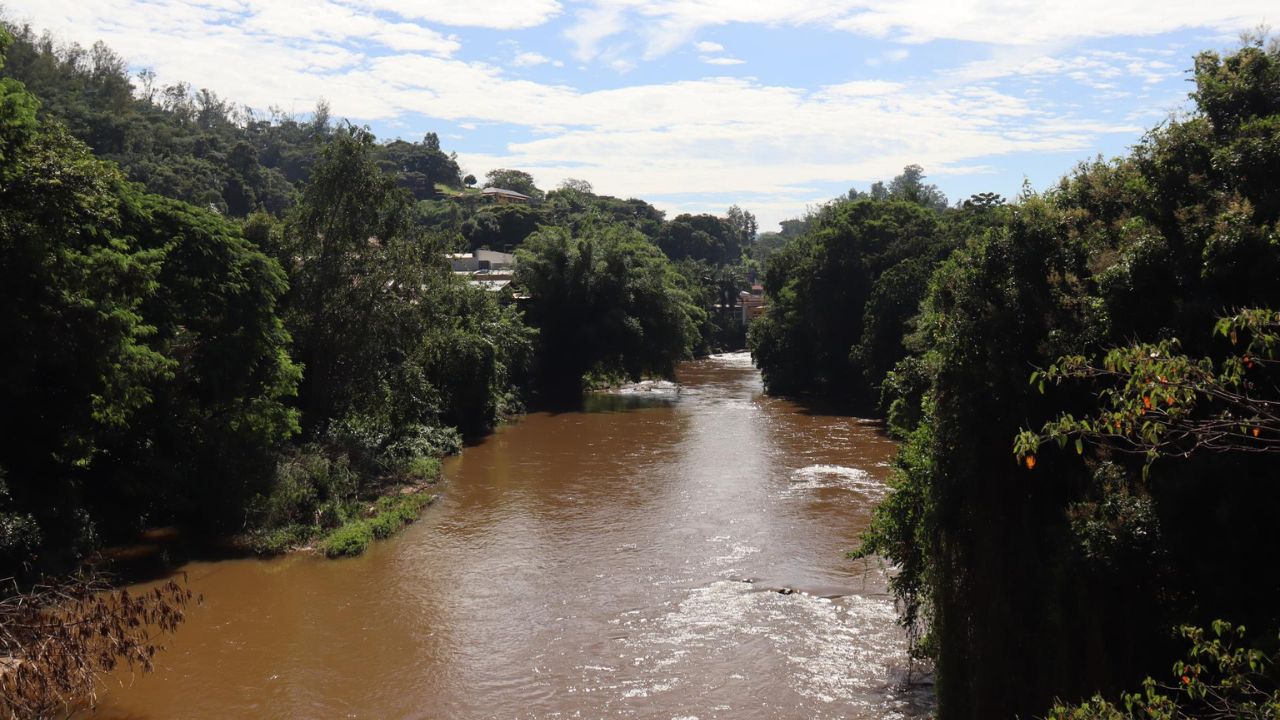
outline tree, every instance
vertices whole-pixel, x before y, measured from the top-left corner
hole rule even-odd
[[[715,264],[725,264],[735,262],[740,258],[742,249],[740,234],[724,219],[708,214],[683,214],[674,218],[663,227],[657,242],[670,259],[676,260],[687,258],[702,260]]]
[[[546,212],[542,206],[533,206],[526,204],[510,204],[483,207],[462,222],[460,232],[467,242],[469,249],[474,250],[483,248],[505,252],[510,252],[521,245],[530,234],[546,221]]]
[[[190,590],[175,581],[165,582],[151,591],[135,595],[123,590],[113,590],[103,581],[73,576],[23,589],[8,587],[0,598],[0,648],[6,660],[0,679],[0,712],[10,718],[44,718],[69,714],[86,706],[93,707],[105,676],[121,664],[133,671],[151,672],[162,637],[173,634],[183,621],[186,607],[194,599]]]
[[[1240,642],[1246,639],[1246,629],[1218,619],[1207,629],[1191,626],[1180,627],[1178,635],[1191,643],[1185,658],[1172,665],[1172,681],[1160,682],[1149,676],[1143,683],[1143,692],[1124,693],[1120,707],[1098,695],[1079,705],[1056,704],[1047,715],[1048,720],[1188,720],[1194,718],[1211,718],[1223,720],[1271,720],[1280,714],[1280,693],[1272,676],[1278,657],[1258,648],[1240,647]]]
[[[914,204],[900,201],[859,200],[832,205],[813,218],[810,230],[772,255],[763,280],[771,302],[764,316],[753,323],[748,341],[770,392],[789,393],[819,392],[864,405],[872,402],[882,377],[905,352],[902,341],[908,321],[916,314],[933,268],[949,251],[951,246],[943,238],[936,215]]]
[[[658,248],[634,230],[619,225],[593,228],[577,238],[560,228],[547,228],[532,235],[518,252],[517,282],[531,295],[525,314],[526,322],[539,331],[537,365],[541,388],[555,396],[578,392],[588,371],[607,376],[624,375],[636,380],[647,374],[671,376],[676,362],[687,356],[696,341],[701,310],[691,303],[674,268]]]
[[[1144,474],[1159,456],[1189,457],[1197,452],[1280,452],[1280,398],[1272,397],[1275,386],[1268,380],[1280,360],[1280,312],[1252,309],[1219,319],[1214,331],[1235,346],[1242,336],[1247,340],[1241,351],[1217,363],[1209,358],[1193,359],[1180,352],[1176,339],[1112,349],[1099,366],[1080,355],[1063,357],[1045,370],[1031,374],[1043,393],[1045,381],[1059,383],[1070,379],[1100,382],[1098,411],[1079,419],[1067,412],[1046,423],[1040,431],[1022,430],[1015,441],[1015,454],[1030,466],[1041,443],[1055,441],[1061,446],[1074,439],[1077,452],[1083,453],[1085,440],[1119,451],[1145,456]]]
[[[965,209],[986,210],[1005,204],[1005,199],[999,194],[992,192],[983,192],[972,195],[964,201],[963,206]]]
[[[727,212],[726,220],[731,230],[736,237],[738,245],[743,248],[749,248],[754,244],[758,230],[758,225],[754,215],[736,205],[732,205]]]
[[[590,182],[584,180],[572,178],[565,178],[557,189],[570,191],[585,195],[589,195],[593,194],[593,188]]]
[[[925,176],[922,166],[913,164],[905,167],[902,173],[894,178],[890,183],[888,189],[888,197],[913,203],[938,211],[945,210],[948,206],[947,198],[935,185],[923,183]]]
[[[427,283],[426,273],[432,260],[417,243],[408,195],[396,186],[395,177],[382,172],[373,158],[374,139],[367,130],[349,126],[339,130],[325,151],[300,204],[285,223],[283,252],[293,265],[288,306],[290,326],[296,340],[297,354],[305,368],[301,392],[304,426],[312,436],[322,434],[332,420],[362,409],[396,364],[392,358],[406,356],[409,338],[399,323],[412,321],[406,309]],[[429,401],[406,386],[406,395],[421,404]]]
[[[531,175],[524,171],[500,168],[489,171],[486,175],[485,188],[497,188],[509,190],[521,193],[535,199],[543,198],[543,192],[537,188]]]
[[[1043,196],[1027,191],[1012,206],[962,209],[947,216],[964,235],[962,247],[934,273],[917,330],[923,351],[913,362],[924,388],[915,393],[919,418],[898,461],[893,492],[877,510],[865,549],[898,565],[892,585],[908,622],[917,623],[918,649],[936,658],[940,718],[1032,716],[1059,698],[1113,697],[1170,655],[1169,628],[1229,617],[1259,633],[1274,637],[1280,577],[1255,570],[1280,551],[1280,537],[1266,509],[1280,502],[1276,453],[1262,450],[1271,436],[1266,403],[1274,399],[1269,355],[1248,346],[1275,318],[1273,311],[1255,310],[1214,322],[1224,309],[1280,307],[1280,250],[1271,239],[1280,216],[1274,184],[1261,169],[1274,167],[1280,100],[1280,50],[1249,44],[1227,57],[1204,53],[1196,59],[1196,110],[1153,130],[1127,157],[1084,163]],[[1143,475],[1152,449],[1160,460]]]
[[[410,143],[398,139],[375,149],[371,152],[378,160],[382,168],[396,177],[399,185],[407,189],[418,200],[435,198],[437,194],[437,185],[453,188],[458,187],[460,172],[456,161],[440,149],[438,136],[429,132],[422,143]]]
[[[0,453],[5,489],[0,500],[0,523],[21,533],[3,532],[0,562],[14,574],[31,562],[55,567],[92,546],[100,532],[135,526],[140,516],[167,522],[191,509],[198,499],[242,497],[235,490],[255,477],[239,463],[258,456],[293,432],[296,420],[287,403],[297,379],[275,304],[285,288],[281,268],[244,241],[234,226],[205,210],[139,192],[113,165],[100,161],[55,122],[23,122],[20,115],[35,103],[20,100],[21,86],[9,80],[2,85],[13,97],[0,108],[0,127],[9,128],[0,169],[0,271],[3,332],[24,350],[6,356],[0,367],[5,378],[0,426],[11,440]],[[203,515],[216,516],[212,506],[204,506]]]
[[[500,309],[492,297],[454,277],[442,259],[445,238],[423,233],[416,223],[415,204],[404,189],[377,165],[373,138],[364,128],[339,129],[315,170],[306,193],[283,227],[283,255],[294,258],[287,315],[305,371],[300,398],[306,435],[315,440],[340,436],[356,461],[379,467],[388,464],[380,457],[392,447],[441,425],[453,425],[472,435],[489,429],[500,415],[520,406],[514,385],[522,380],[531,340],[512,312]]]

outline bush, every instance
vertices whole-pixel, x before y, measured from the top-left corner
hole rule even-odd
[[[332,558],[357,556],[363,553],[374,538],[374,531],[371,521],[354,521],[341,526],[327,537],[322,544],[322,549],[327,557]]]
[[[152,672],[156,653],[164,648],[160,640],[173,633],[184,620],[186,607],[195,599],[184,583],[169,581],[140,594],[116,589],[100,578],[75,575],[28,588],[8,587],[0,595],[0,656],[6,658],[0,676],[0,718],[43,718],[68,716],[71,710],[92,706],[114,671]]]
[[[404,524],[398,514],[392,513],[385,513],[376,516],[370,520],[368,522],[374,537],[378,539],[386,539],[396,532]]]
[[[336,527],[346,518],[345,505],[354,498],[357,488],[357,479],[344,453],[331,458],[318,446],[310,445],[285,454],[278,463],[273,486],[267,494],[255,497],[250,507],[250,517],[253,525],[260,528],[281,528],[292,525],[307,525],[318,524],[324,527]]]
[[[340,448],[361,463],[383,471],[397,471],[420,456],[436,457],[455,454],[462,449],[462,438],[455,428],[418,424],[396,427],[388,420],[355,413],[344,418],[330,426],[327,436],[328,443]]]
[[[380,539],[385,539],[405,525],[414,522],[418,517],[423,509],[434,501],[434,496],[423,493],[380,498],[376,505],[377,515],[369,521],[375,536]]]
[[[250,540],[250,546],[254,552],[260,555],[276,555],[284,553],[309,541],[317,534],[317,528],[310,525],[292,524],[286,526],[253,533]]]
[[[382,497],[374,505],[374,516],[368,519],[348,522],[330,534],[320,545],[329,558],[355,556],[363,553],[374,539],[386,539],[405,525],[415,521],[423,509],[434,501],[435,497],[424,493]]]
[[[413,425],[406,428],[398,439],[388,444],[385,449],[384,456],[388,461],[403,463],[426,457],[433,458],[456,454],[462,450],[462,439],[457,430],[451,427]]]
[[[433,482],[439,478],[441,470],[440,460],[434,457],[418,456],[411,459],[404,468],[405,481],[418,483]]]

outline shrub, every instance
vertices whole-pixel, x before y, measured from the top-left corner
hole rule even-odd
[[[250,540],[250,546],[254,552],[260,555],[275,555],[284,553],[311,540],[317,533],[317,528],[310,525],[293,524],[254,533]]]
[[[399,438],[387,444],[384,451],[384,461],[390,464],[410,462],[418,458],[427,457],[433,458],[456,454],[462,450],[462,438],[456,429],[449,427],[418,425],[411,425],[405,429]]]
[[[386,513],[378,515],[367,521],[371,529],[373,536],[378,539],[386,539],[396,532],[404,524],[398,514],[394,513]]]
[[[362,554],[375,537],[372,525],[369,521],[352,521],[340,527],[329,535],[322,544],[322,549],[327,557],[332,558],[356,556]]]
[[[325,527],[335,527],[345,518],[344,504],[354,498],[357,487],[357,476],[351,469],[346,454],[340,454],[332,458],[318,446],[310,445],[284,454],[278,463],[273,485],[268,494],[255,497],[250,508],[250,517],[253,525],[264,528],[277,528],[301,524],[319,524]]]
[[[434,496],[423,493],[380,498],[375,506],[377,514],[369,521],[374,535],[380,539],[385,539],[405,525],[414,522],[418,517],[423,509],[434,501]]]
[[[406,481],[419,483],[436,481],[439,477],[441,468],[439,458],[424,456],[417,456],[408,461],[403,472],[405,476]]]

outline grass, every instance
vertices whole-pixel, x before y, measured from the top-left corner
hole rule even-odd
[[[434,187],[437,192],[446,197],[461,197],[471,195],[479,195],[481,191],[477,188],[467,188],[459,189],[450,187],[441,183],[436,183]]]
[[[332,532],[319,544],[326,556],[332,558],[357,556],[363,553],[374,539],[386,539],[404,526],[415,521],[423,509],[435,501],[435,496],[420,492],[411,494],[381,497],[374,506],[374,513],[370,518],[349,521]]]
[[[320,546],[326,556],[332,558],[355,556],[362,554],[374,538],[372,527],[370,521],[364,520],[355,520],[341,526],[328,535],[322,542]]]
[[[440,478],[441,466],[439,458],[424,456],[418,456],[409,461],[404,471],[405,478],[408,482],[417,483],[434,482]]]

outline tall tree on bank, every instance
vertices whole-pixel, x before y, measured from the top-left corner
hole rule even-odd
[[[834,204],[818,215],[807,233],[788,243],[771,257],[764,280],[771,301],[766,314],[751,326],[750,347],[771,393],[821,393],[862,404],[874,403],[883,374],[905,353],[902,343],[907,321],[915,315],[933,267],[952,247],[944,240],[937,214],[913,202],[862,200]]]
[[[500,309],[488,294],[453,277],[442,257],[444,246],[440,238],[423,232],[415,223],[412,196],[378,165],[372,135],[366,130],[350,126],[339,129],[324,151],[301,202],[283,225],[278,253],[292,270],[287,317],[296,339],[296,354],[306,369],[299,397],[308,438],[330,437],[336,423],[349,430],[356,425],[383,438],[377,445],[398,442],[403,434],[424,433],[423,428],[444,424],[457,426],[469,433],[489,429],[499,413],[517,408],[511,385],[522,377],[530,340],[512,312]]]
[[[280,259],[291,266],[292,285],[289,296],[289,320],[295,336],[297,357],[306,369],[301,394],[304,421],[309,433],[323,432],[330,420],[343,415],[380,380],[379,373],[400,334],[383,323],[396,321],[399,309],[425,282],[424,276],[429,259],[423,248],[416,247],[407,193],[397,187],[393,176],[383,173],[373,158],[373,136],[363,129],[347,125],[336,133],[314,170],[301,202],[285,224]]]
[[[14,349],[0,365],[4,378],[0,428],[8,439],[0,453],[0,562],[9,573],[22,563],[56,564],[59,555],[91,547],[105,520],[124,526],[191,515],[199,499],[242,495],[256,477],[235,463],[265,450],[293,432],[297,418],[283,403],[297,382],[275,303],[285,286],[280,268],[243,240],[235,228],[206,211],[138,192],[114,166],[99,160],[55,122],[36,119],[36,103],[20,84],[7,78],[0,85],[0,331]]]
[[[935,275],[920,323],[927,350],[918,360],[928,387],[918,395],[922,419],[899,456],[894,491],[878,510],[864,552],[877,552],[899,565],[893,588],[918,633],[917,650],[937,657],[939,715],[944,718],[1032,717],[1042,714],[1057,698],[1069,703],[1135,686],[1179,657],[1169,629],[1184,624],[1207,626],[1220,617],[1250,628],[1249,643],[1271,653],[1280,625],[1280,577],[1269,569],[1280,550],[1280,534],[1271,512],[1280,499],[1277,458],[1269,454],[1233,453],[1159,461],[1144,475],[1145,459],[1068,443],[1017,459],[1013,451],[1020,428],[1043,428],[1064,413],[1097,418],[1099,385],[1071,382],[1041,390],[1027,379],[1064,357],[1092,357],[1109,347],[1141,347],[1147,359],[1125,361],[1139,370],[1177,342],[1185,353],[1221,368],[1233,351],[1228,339],[1207,333],[1224,309],[1280,306],[1280,249],[1274,241],[1280,214],[1274,171],[1280,169],[1280,49],[1253,41],[1226,58],[1209,52],[1195,58],[1196,111],[1154,130],[1124,159],[1084,164],[1044,198],[1030,197],[997,212],[1006,218],[974,234]]]
[[[697,340],[697,329],[704,312],[690,301],[681,277],[660,250],[638,232],[621,226],[595,227],[576,237],[560,227],[543,230],[528,239],[519,252],[517,280],[530,294],[525,320],[539,332],[537,370],[541,388],[552,396],[578,393],[588,371],[607,376],[624,375],[636,380],[645,375],[671,376],[676,362],[688,356]]]

